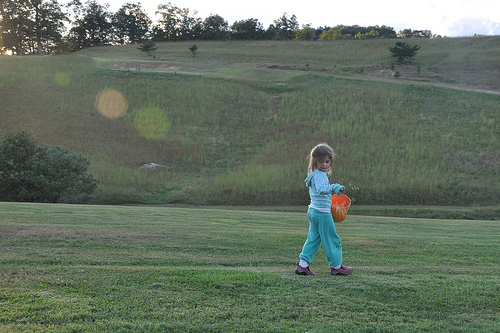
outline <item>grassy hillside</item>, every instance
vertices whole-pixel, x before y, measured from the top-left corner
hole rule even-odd
[[[305,205],[308,199],[304,184],[307,154],[314,145],[323,141],[332,145],[336,152],[333,181],[346,185],[348,194],[358,204],[495,205],[500,197],[500,131],[499,127],[500,83],[500,37],[414,40],[421,48],[411,65],[393,65],[388,48],[395,40],[320,42],[198,42],[198,54],[193,58],[188,48],[194,43],[161,43],[153,58],[137,50],[137,45],[95,48],[67,56],[47,57],[0,57],[0,135],[23,129],[49,145],[61,145],[90,156],[93,174],[102,181],[96,196],[96,203],[182,203],[244,205]],[[167,166],[156,171],[138,169],[149,161]]]

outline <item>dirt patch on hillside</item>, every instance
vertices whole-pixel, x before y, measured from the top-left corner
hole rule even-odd
[[[494,75],[495,71],[480,73],[468,73],[464,71],[440,70],[436,68],[423,68],[415,64],[385,64],[361,67],[346,67],[334,72],[324,68],[315,68],[311,66],[304,68],[300,66],[285,66],[254,64],[244,63],[246,64],[238,64],[239,67],[260,68],[264,67],[300,73],[308,73],[312,72],[322,75],[337,75],[387,81],[398,83],[404,83],[419,84],[471,91],[496,94],[500,94],[500,82]],[[177,73],[209,73],[213,71],[210,66],[189,66],[158,62],[136,62],[128,61],[126,62],[117,62],[104,65],[108,69],[135,71],[147,71]],[[235,64],[227,65],[228,67],[235,66]]]
[[[482,73],[479,81],[477,73],[468,75],[465,71],[460,72],[456,71],[441,71],[435,68],[425,68],[412,64],[401,64],[393,66],[385,65],[368,66],[357,70],[357,74],[367,77],[388,80],[397,80],[400,84],[402,80],[417,83],[437,86],[449,88],[488,93],[500,94],[500,81],[490,73]]]
[[[438,73],[431,69],[422,69],[416,66],[409,65],[387,66],[371,66],[361,69],[361,74],[389,79],[395,78],[398,79],[398,78],[410,80],[423,81],[428,81],[445,82],[447,79]]]
[[[177,72],[196,73],[209,72],[209,70],[197,67],[177,65],[159,63],[147,62],[121,62],[110,64],[104,67],[110,69],[124,70],[137,71],[147,71],[170,72]]]

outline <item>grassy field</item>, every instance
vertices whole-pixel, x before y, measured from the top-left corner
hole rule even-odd
[[[0,136],[22,129],[48,145],[60,145],[89,156],[92,161],[91,171],[101,182],[94,200],[101,204],[145,203],[150,204],[174,203],[214,205],[305,205],[309,199],[303,183],[306,172],[306,155],[315,144],[326,141],[336,150],[333,181],[347,186],[347,193],[358,205],[384,205],[497,206],[500,194],[499,91],[500,37],[417,40],[421,48],[413,64],[393,65],[388,48],[395,40],[319,42],[199,42],[196,58],[188,51],[192,43],[160,43],[154,57],[149,57],[137,50],[137,45],[94,48],[66,56],[48,57],[0,57]],[[138,168],[149,161],[166,165],[159,172],[149,172]]]
[[[132,46],[92,48],[65,57],[0,57],[0,136],[24,129],[45,144],[63,146],[92,158],[91,172],[102,181],[95,197],[95,205],[0,203],[0,332],[500,332],[499,276],[500,118],[500,37],[418,40],[421,49],[412,65],[393,65],[387,49],[395,40],[320,42],[197,42],[198,54],[192,58],[189,48],[193,43],[160,43],[154,57],[147,57]],[[293,272],[309,226],[305,214],[308,197],[304,183],[309,149],[322,140],[331,144],[336,152],[333,181],[344,184],[354,202],[346,221],[336,225],[343,242],[344,264],[355,267],[352,276],[332,277],[321,249],[311,265],[316,277],[297,276]],[[166,165],[157,172],[138,168],[151,161]]]
[[[309,226],[304,212],[283,212],[189,208],[102,206],[0,203],[0,332],[345,332],[498,332],[500,328],[499,314],[500,260],[498,255],[500,226],[498,221],[470,221],[350,216],[336,227],[343,241],[344,263],[355,268],[354,274],[346,277],[330,276],[322,248],[310,266],[318,274],[313,277],[296,276],[293,272]]]

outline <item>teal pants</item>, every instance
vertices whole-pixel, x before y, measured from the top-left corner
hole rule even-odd
[[[310,263],[322,244],[330,266],[334,267],[342,264],[342,249],[340,237],[337,234],[333,218],[331,213],[326,213],[318,211],[315,209],[310,208],[307,213],[308,219],[310,223],[309,228],[308,237],[304,245],[301,253],[299,257],[309,263]]]

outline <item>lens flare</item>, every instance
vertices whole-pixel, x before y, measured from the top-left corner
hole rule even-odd
[[[110,119],[116,119],[124,116],[128,109],[128,102],[124,95],[118,91],[113,89],[107,89],[100,92],[96,97],[95,103],[96,107],[101,114],[106,117]]]
[[[68,74],[63,72],[57,72],[54,77],[55,83],[62,86],[64,85],[68,85],[70,81],[70,78]]]
[[[148,107],[138,111],[134,117],[134,124],[139,133],[143,136],[149,139],[157,139],[166,135],[170,128],[170,123],[168,118],[166,114],[160,109],[156,107]]]

